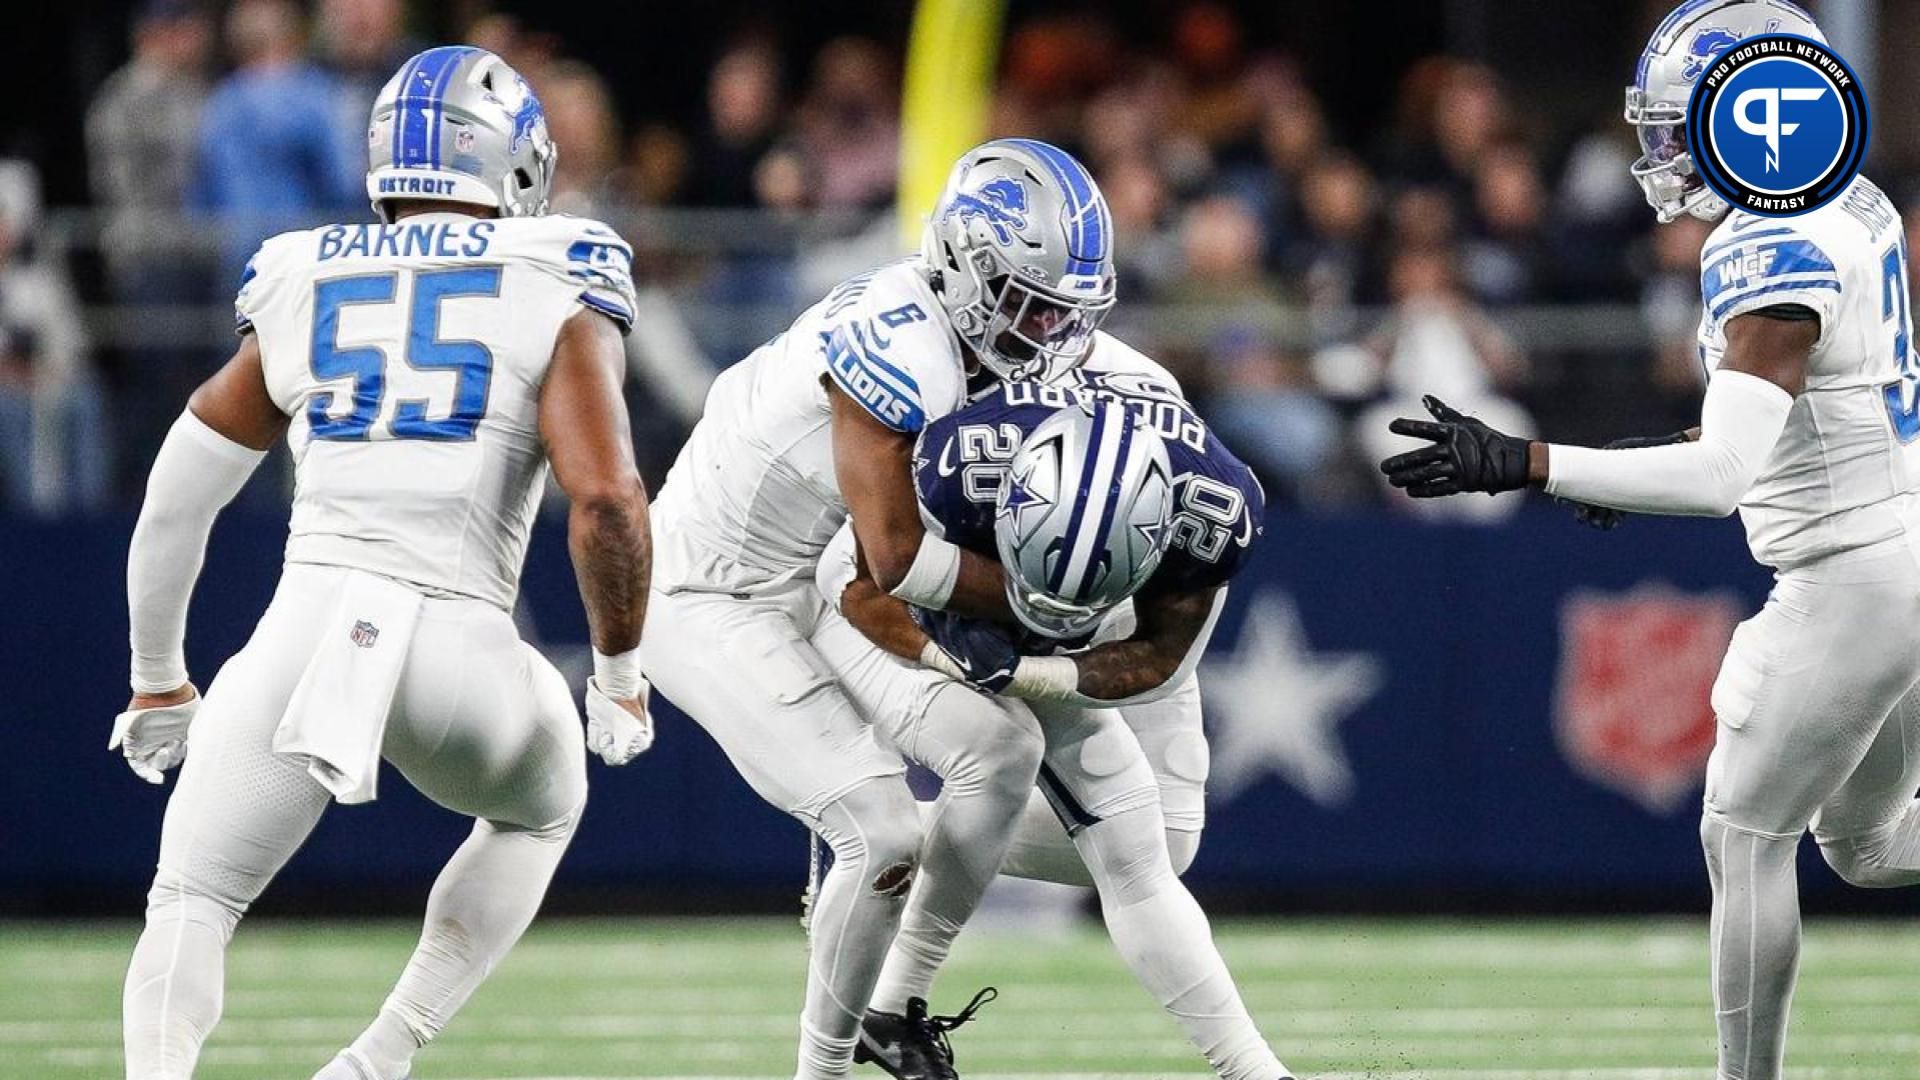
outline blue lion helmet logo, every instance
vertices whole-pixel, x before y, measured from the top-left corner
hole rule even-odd
[[[973,218],[981,218],[992,228],[997,242],[1004,247],[1014,243],[1014,232],[1024,232],[1028,226],[1028,198],[1023,184],[1018,179],[1001,177],[982,185],[977,195],[965,192],[955,193],[947,214],[957,214],[964,221]]]
[[[1684,81],[1690,82],[1698,78],[1713,62],[1719,54],[1739,41],[1739,35],[1729,29],[1718,27],[1708,27],[1699,31],[1691,42],[1681,76]]]
[[[513,93],[518,95],[518,101],[509,100],[502,103],[512,108],[512,128],[509,144],[509,153],[518,153],[523,142],[545,118],[543,106],[525,80],[516,77]]]

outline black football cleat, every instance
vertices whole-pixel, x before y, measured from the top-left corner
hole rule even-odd
[[[915,997],[908,1000],[905,1015],[870,1010],[864,1015],[854,1057],[856,1063],[871,1063],[898,1080],[958,1080],[948,1033],[972,1020],[978,1009],[998,997],[997,988],[989,987],[980,991],[961,1012],[952,1016],[929,1016],[925,999]]]

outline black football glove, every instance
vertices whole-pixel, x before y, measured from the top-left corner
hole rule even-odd
[[[1618,509],[1597,506],[1573,500],[1561,500],[1572,507],[1577,521],[1584,525],[1607,532],[1617,527],[1630,515]],[[1603,448],[1609,450],[1642,448],[1683,443],[1689,441],[1689,435],[1684,432],[1661,436],[1629,437],[1608,442]]]
[[[987,693],[1000,693],[1012,683],[1021,655],[1009,631],[995,623],[911,605],[910,610],[913,619],[952,664],[948,673]]]
[[[1417,498],[1431,498],[1476,491],[1492,494],[1524,488],[1528,482],[1528,440],[1498,432],[1479,420],[1461,414],[1429,394],[1421,401],[1437,422],[1400,418],[1389,424],[1391,433],[1429,440],[1434,444],[1387,458],[1380,466],[1391,484]]]

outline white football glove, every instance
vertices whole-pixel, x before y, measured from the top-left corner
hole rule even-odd
[[[164,784],[164,773],[180,764],[186,756],[189,727],[202,701],[198,694],[181,704],[124,711],[117,716],[108,746],[109,750],[120,749],[133,773],[152,784]]]
[[[646,711],[651,688],[643,682],[641,692],[633,699],[641,705],[642,717],[636,718],[632,713],[601,691],[597,678],[589,677],[585,698],[587,719],[586,732],[587,746],[608,766],[622,766],[651,747],[654,737],[651,718]]]

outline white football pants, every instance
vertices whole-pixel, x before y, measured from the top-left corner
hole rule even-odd
[[[385,1076],[403,1076],[412,1052],[438,1032],[529,924],[577,824],[587,794],[581,723],[563,679],[547,661],[518,638],[509,614],[479,601],[429,598],[423,603],[391,709],[381,752],[412,784],[440,805],[479,820],[432,890],[422,942],[369,1033],[399,1033],[379,1040]],[[188,756],[167,806],[157,872],[124,990],[124,1031],[128,1080],[183,1080],[192,1074],[202,1044],[221,1015],[225,948],[239,920],[318,822],[330,795],[300,764],[271,751],[272,736],[313,653],[346,570],[292,563],[247,645],[224,665],[208,690],[191,732]]]
[[[1036,781],[1055,814],[1050,833],[1071,838],[1076,864],[1099,892],[1103,914],[1116,948],[1146,990],[1175,1018],[1220,1076],[1236,1080],[1272,1080],[1286,1074],[1249,1017],[1197,903],[1181,882],[1171,859],[1155,770],[1119,710],[1022,703],[983,695],[918,666],[901,663],[862,639],[844,639],[825,652],[852,698],[890,742],[943,777],[948,786],[930,818],[920,878],[913,891],[874,999],[876,1006],[898,1012],[908,997],[929,997],[934,977],[1013,840],[1012,830],[1026,809]]]
[[[643,643],[644,664],[651,683],[704,728],[760,797],[806,824],[834,853],[833,865],[821,881],[810,918],[810,964],[796,1076],[804,1080],[846,1076],[860,1025],[917,869],[922,831],[900,756],[879,744],[843,690],[823,652],[846,648],[849,639],[865,640],[821,598],[810,579],[751,596],[695,591],[653,592]]]
[[[1782,1075],[1788,1013],[1797,972],[1800,932],[1794,853],[1810,827],[1829,864],[1846,880],[1868,888],[1920,884],[1920,816],[1913,801],[1920,778],[1920,559],[1900,541],[1781,573],[1763,609],[1737,628],[1712,694],[1719,731],[1708,769],[1701,836],[1714,891],[1711,937],[1721,1080],[1778,1080]]]

